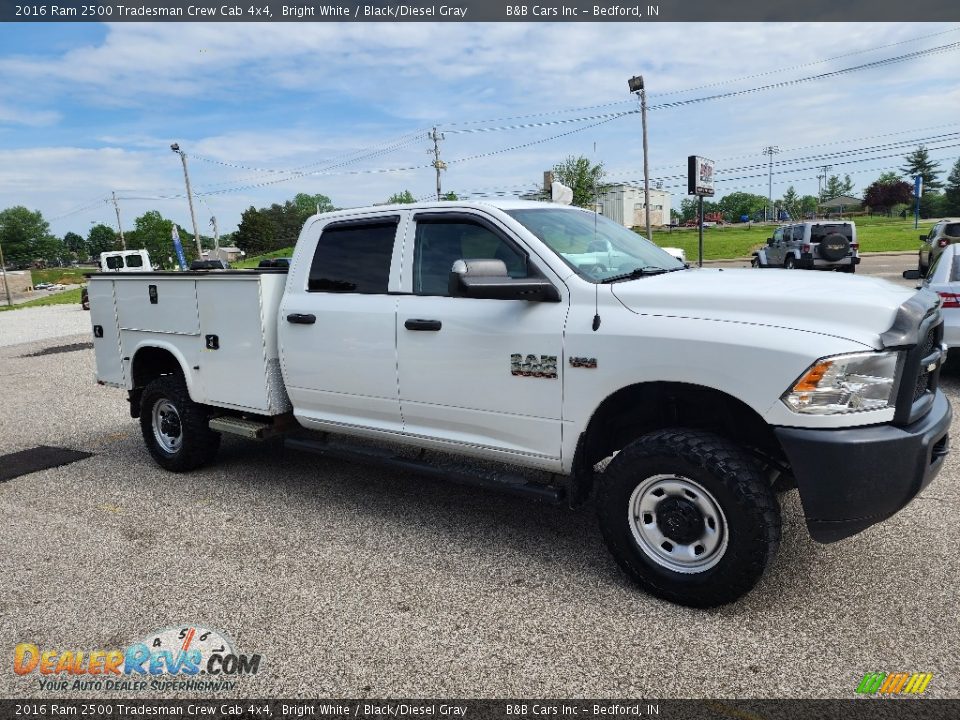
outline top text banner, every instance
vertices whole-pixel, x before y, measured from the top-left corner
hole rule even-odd
[[[861,21],[880,22],[908,21],[960,22],[960,0],[844,0],[764,0],[644,0],[640,2],[561,2],[509,3],[486,0],[463,0],[448,3],[408,2],[325,3],[264,0],[237,1],[226,4],[185,0],[132,0],[121,2],[73,1],[32,3],[0,0],[0,22],[119,22],[125,21],[220,22],[542,22],[632,22],[639,24],[653,22],[778,21],[801,22]],[[714,41],[707,35],[689,38],[692,43],[710,46]]]

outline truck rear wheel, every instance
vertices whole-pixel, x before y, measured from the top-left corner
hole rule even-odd
[[[773,492],[751,458],[728,441],[712,433],[682,429],[672,429],[653,432],[629,444],[614,457],[604,472],[597,498],[600,529],[613,556],[626,573],[646,591],[673,602],[694,607],[711,607],[735,601],[753,588],[778,550],[781,526],[780,509]]]
[[[141,399],[140,426],[145,443],[153,459],[164,469],[175,472],[186,472],[200,467],[210,462],[215,456],[220,444],[220,434],[209,430],[207,416],[203,406],[192,401],[183,378],[178,375],[164,375],[150,382],[144,390]]]

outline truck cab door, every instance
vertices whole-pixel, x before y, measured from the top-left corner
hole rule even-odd
[[[568,303],[565,285],[538,264],[494,217],[477,212],[432,210],[414,214],[406,244],[396,326],[400,400],[405,433],[423,437],[424,444],[451,448],[463,453],[489,456],[492,452],[520,464],[554,469],[560,465],[563,339]],[[450,296],[449,279],[454,262],[461,259],[502,259],[512,278],[536,274],[547,277],[559,291],[562,302],[470,298]]]
[[[399,277],[400,213],[328,222],[317,220],[301,234],[278,317],[278,339],[284,382],[297,418],[304,426],[319,429],[361,432],[369,430],[400,432],[402,427],[397,389],[396,345],[396,296],[390,294],[390,282]]]

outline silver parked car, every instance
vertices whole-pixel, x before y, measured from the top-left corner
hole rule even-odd
[[[767,241],[767,246],[755,253],[752,263],[754,267],[773,267],[826,270],[837,270],[854,274],[860,261],[856,227],[853,221],[809,221],[801,223],[779,227]]]
[[[960,240],[960,218],[946,218],[936,222],[927,235],[921,235],[920,239],[924,242],[919,251],[919,269],[921,276],[926,275],[929,269],[934,263],[944,248]]]
[[[960,244],[949,244],[937,255],[926,276],[921,285],[935,292],[941,297],[941,305],[944,322],[943,343],[950,348],[960,347]]]

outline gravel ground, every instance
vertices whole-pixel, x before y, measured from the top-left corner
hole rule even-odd
[[[95,452],[89,460],[0,482],[0,646],[8,654],[0,674],[0,697],[44,696],[36,676],[18,677],[10,669],[14,645],[30,641],[48,650],[123,648],[154,630],[197,623],[224,631],[239,652],[262,654],[261,669],[217,696],[474,697],[849,697],[866,671],[934,672],[927,697],[960,697],[957,609],[960,535],[960,458],[951,454],[941,475],[915,502],[891,520],[837,545],[816,545],[806,534],[796,492],[784,496],[784,538],[775,565],[754,591],[737,604],[707,612],[678,607],[638,592],[606,552],[591,509],[572,511],[398,473],[337,462],[274,447],[225,438],[217,465],[188,475],[165,474],[150,461],[121,391],[93,385],[93,355],[89,349],[37,357],[23,356],[46,347],[88,340],[88,315],[67,307],[0,314],[0,375],[5,381],[0,413],[0,455],[45,443]],[[10,338],[72,327],[82,327],[85,333],[15,345]],[[960,369],[946,372],[943,387],[954,401],[960,394]],[[208,696],[211,692],[151,692],[127,697]],[[122,696],[123,692],[86,690],[77,697]]]
[[[84,310],[78,305],[59,305],[24,308],[0,313],[0,347],[10,346],[33,341],[49,339],[77,333],[89,333],[91,325],[89,312]]]

